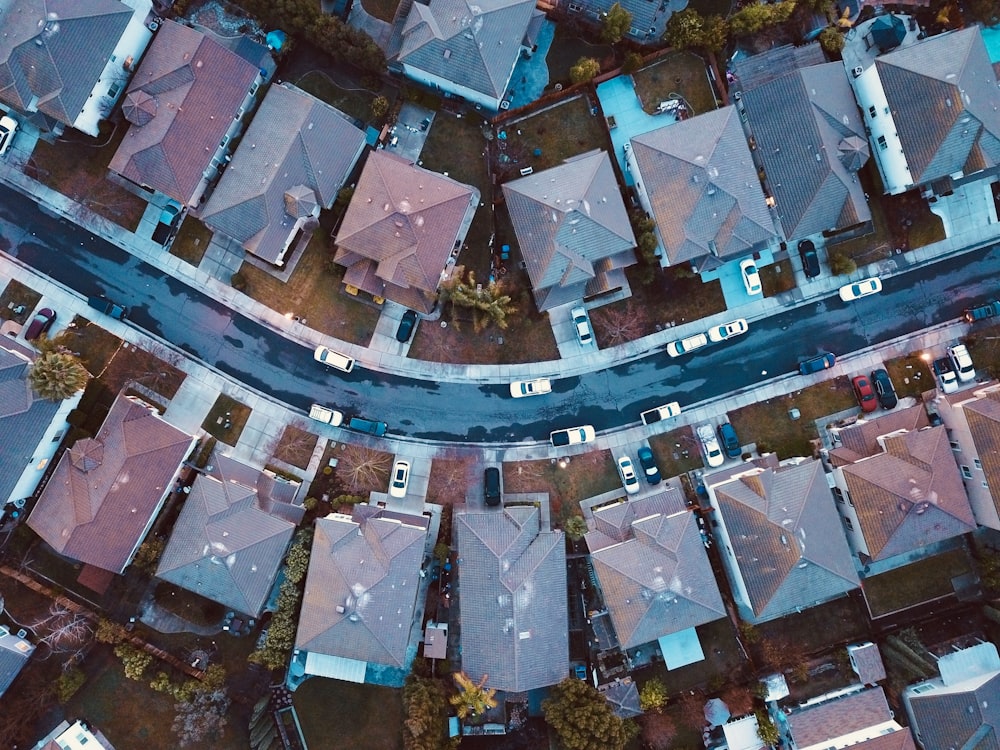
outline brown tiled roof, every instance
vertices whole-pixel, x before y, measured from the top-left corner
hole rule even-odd
[[[797,747],[806,748],[890,721],[892,717],[883,688],[877,687],[847,695],[792,712],[787,719],[792,737]]]
[[[878,647],[875,643],[870,642],[849,647],[849,654],[852,666],[862,684],[872,685],[886,678],[886,671]]]
[[[922,404],[907,408],[896,410],[872,420],[863,420],[847,428],[842,429],[838,434],[842,446],[830,451],[831,461],[834,466],[843,466],[858,460],[863,457],[879,454],[883,450],[878,441],[878,437],[901,430],[917,430],[930,425],[926,410]]]
[[[455,245],[467,214],[478,204],[479,194],[477,189],[421,168],[395,155],[376,150],[367,160],[336,239],[338,250],[334,260],[347,268],[344,283],[426,313],[433,308],[442,272]]]
[[[917,750],[912,734],[908,729],[904,728],[896,731],[859,742],[851,746],[855,750]]]
[[[122,572],[151,524],[195,439],[160,419],[149,406],[132,397],[118,395],[96,438],[80,440],[62,456],[28,520],[29,526],[61,555],[116,573]]]
[[[988,391],[977,399],[964,404],[963,411],[982,465],[982,470],[995,506],[1000,510],[1000,392]]]

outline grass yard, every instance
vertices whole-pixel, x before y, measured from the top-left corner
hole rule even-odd
[[[224,394],[220,394],[212,408],[207,415],[202,425],[203,429],[219,441],[231,446],[236,445],[252,411],[249,407]]]
[[[732,624],[727,616],[696,628],[705,656],[705,660],[683,667],[667,670],[661,661],[635,671],[634,676],[640,686],[653,677],[660,679],[667,688],[669,694],[674,695],[694,689],[709,687],[716,690],[721,685],[735,683],[747,666]]]
[[[392,22],[399,4],[399,0],[360,0],[365,11],[376,18],[380,19],[387,22]]]
[[[169,253],[196,267],[199,265],[211,241],[213,234],[202,221],[192,216],[187,216],[182,223],[170,247]]]
[[[471,454],[466,456],[457,456],[437,457],[432,460],[431,470],[429,480],[428,502],[444,505],[452,505],[465,502],[466,494],[469,488],[483,481],[482,473],[477,470],[477,457]]]
[[[352,683],[338,680],[315,677],[306,681],[293,694],[293,700],[304,735],[309,746],[331,750],[354,750],[359,747],[368,750],[399,750],[403,745],[401,729],[404,717],[400,690],[379,686]],[[333,717],[339,717],[332,726]]]
[[[649,442],[663,477],[671,477],[680,476],[697,468],[702,467],[703,463],[697,440],[691,426],[683,426],[666,433],[654,435],[649,438]]]
[[[343,267],[327,263],[333,251],[327,248],[326,234],[319,229],[311,239],[297,265],[286,283],[248,262],[244,262],[240,272],[248,282],[244,293],[280,312],[296,314],[310,328],[355,344],[367,346],[380,314],[378,310],[346,294],[342,289]]]
[[[897,393],[900,398],[907,396],[919,397],[924,391],[934,388],[934,379],[929,367],[929,363],[917,354],[912,353],[903,357],[888,360],[884,363]]]
[[[571,84],[570,69],[582,57],[594,58],[601,62],[609,64],[613,61],[613,48],[609,45],[592,43],[582,38],[577,30],[567,23],[557,23],[553,40],[545,59],[549,73],[549,88],[559,82],[566,86]]]
[[[0,320],[12,320],[23,325],[27,323],[28,317],[41,300],[42,295],[18,281],[12,278],[0,294]],[[14,314],[14,307],[23,306],[24,310],[18,314]]]
[[[942,597],[953,594],[952,578],[968,573],[971,569],[966,549],[962,548],[931,557],[882,574],[866,578],[863,583],[863,591],[873,616],[878,617]]]
[[[681,95],[693,109],[692,115],[702,114],[717,108],[715,94],[708,77],[706,62],[692,52],[676,52],[665,57],[658,62],[632,74],[636,92],[646,112],[650,114],[654,113],[659,103],[668,99],[674,93]]]
[[[279,460],[301,469],[306,469],[319,439],[317,435],[306,430],[305,426],[287,425],[284,430],[281,438],[273,453],[273,457]]]
[[[97,376],[104,372],[112,360],[122,348],[124,342],[105,329],[89,320],[80,316],[75,316],[69,327],[60,334],[62,343],[79,357],[81,361],[92,375]]]
[[[977,329],[975,333],[967,337],[965,341],[979,377],[990,378],[995,377],[1000,371],[1000,323],[992,326]]]
[[[835,413],[852,407],[855,401],[848,377],[841,376],[789,394],[747,406],[729,413],[730,420],[744,444],[755,442],[759,453],[774,452],[782,459],[798,456],[812,456],[816,449],[813,443],[819,437],[814,421],[826,415]],[[792,421],[788,411],[794,407],[800,411],[800,418]]]
[[[621,484],[611,452],[605,449],[571,457],[565,468],[560,467],[559,463],[546,459],[506,463],[503,466],[503,488],[505,493],[548,492],[553,524],[561,527],[568,517],[579,514],[579,501],[616,489],[621,489]]]
[[[790,261],[786,259],[761,268],[759,270],[764,297],[776,296],[793,289],[797,286]]]
[[[295,85],[344,113],[350,116],[367,123],[371,118],[371,104],[377,94],[361,89],[348,89],[339,85],[331,78],[321,71],[316,70],[305,74],[296,81]],[[367,11],[370,4],[392,5],[393,13],[398,0],[369,0],[363,4]]]
[[[783,639],[800,652],[807,655],[825,651],[837,644],[845,644],[852,641],[866,638],[869,633],[867,619],[859,599],[849,596],[844,596],[831,601],[776,620],[764,623],[755,628],[763,639],[770,639],[779,642]]]

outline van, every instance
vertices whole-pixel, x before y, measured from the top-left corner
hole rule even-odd
[[[387,430],[387,424],[384,422],[365,419],[357,417],[351,417],[348,423],[348,427],[353,430],[373,435],[377,437],[381,437],[385,435]]]
[[[717,430],[723,449],[728,457],[733,458],[737,458],[741,456],[741,445],[734,427],[728,422],[721,423]]]
[[[320,345],[315,349],[314,358],[316,361],[338,370],[348,373],[352,371],[355,363],[354,359],[348,356],[332,350],[327,347]]]

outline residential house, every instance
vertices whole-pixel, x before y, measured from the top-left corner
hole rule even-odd
[[[648,0],[546,0],[538,6],[545,7],[550,4],[567,14],[570,18],[581,17],[593,25],[600,26],[608,12],[616,2],[632,16],[631,25],[626,35],[630,39],[639,43],[654,44],[662,39],[668,21],[675,9],[680,10],[685,6],[680,3],[672,3],[668,1],[652,2]]]
[[[785,719],[793,750],[839,750],[848,746],[859,750],[915,750],[914,740],[910,732],[895,721],[882,687],[855,690],[848,692],[840,691],[830,696],[823,696],[809,701],[797,709],[792,709]]]
[[[638,687],[630,676],[618,678],[611,682],[604,683],[598,686],[598,690],[610,704],[614,712],[619,718],[626,719],[638,717],[643,713],[640,703]]]
[[[926,750],[937,750],[941,748],[1000,748],[1000,657],[994,643],[984,642],[938,658],[939,676],[907,687],[902,696],[911,727],[918,744]]]
[[[924,405],[915,405],[869,421],[865,420],[836,431],[839,445],[829,452],[835,484],[834,492],[851,547],[863,563],[884,562],[893,567],[911,562],[916,552],[939,542],[966,534],[977,527],[944,426],[930,427]]]
[[[59,554],[111,573],[121,573],[129,564],[179,477],[183,462],[193,448],[195,438],[165,422],[150,405],[133,396],[119,394],[96,437],[77,440],[61,457],[28,519],[28,525]]]
[[[772,453],[761,459],[705,476],[705,484],[717,524],[713,530],[740,615],[745,620],[755,624],[775,619],[837,598],[860,586],[858,576],[845,536],[834,531],[841,526],[821,462],[811,459],[798,458],[779,463]]]
[[[888,45],[875,42],[875,50],[889,50],[870,59],[844,54],[858,103],[864,115],[865,125],[870,132],[871,147],[886,193],[898,194],[915,187],[940,195],[951,191],[957,183],[995,176],[1000,165],[1000,96],[996,76],[978,25],[903,44],[907,32],[902,17],[880,17],[870,23],[896,23],[881,33],[889,35]]]
[[[847,645],[847,652],[852,669],[862,685],[874,685],[886,678],[886,670],[878,646],[872,642],[864,642],[866,643]]]
[[[501,109],[515,65],[522,54],[531,55],[544,16],[530,0],[429,0],[412,4],[398,39],[398,49],[392,51],[393,62],[409,78],[431,88],[462,99],[493,112]]]
[[[411,646],[411,635],[427,538],[427,517],[389,511],[368,505],[356,505],[351,516],[335,513],[316,521],[315,532],[296,639],[293,673],[364,683],[369,671],[388,668],[406,671],[416,651],[415,643]]]
[[[22,509],[26,502],[35,492],[67,429],[67,417],[80,401],[82,391],[59,403],[39,398],[31,388],[28,375],[36,354],[5,336],[0,342],[0,434],[4,435],[3,448],[0,452],[0,507],[9,502]]]
[[[698,271],[713,269],[729,260],[777,248],[781,238],[770,213],[737,109],[727,106],[631,138],[627,162],[635,180],[635,186],[641,206],[654,219],[665,266],[689,263]]]
[[[503,184],[506,203],[539,310],[543,311],[628,286],[623,269],[635,263],[635,238],[608,153],[596,150],[565,160],[561,165]]]
[[[207,190],[228,158],[231,142],[242,131],[244,123],[255,108],[257,92],[275,70],[275,64],[266,47],[242,36],[225,40],[170,20],[164,20],[136,72],[123,100],[123,113],[130,126],[109,165],[109,169],[141,187],[160,192],[181,203],[195,208],[203,201]]]
[[[304,507],[295,503],[300,484],[278,478],[273,472],[257,470],[216,453],[208,466],[194,481],[159,562],[157,577],[219,603],[228,609],[255,617],[259,616],[272,590],[294,530],[304,515]]]
[[[802,47],[779,47],[734,63],[740,95],[736,105],[746,123],[746,129],[766,177],[765,187],[775,200],[774,208],[785,239],[791,241],[821,234],[830,235],[871,222],[871,213],[857,173],[869,160],[869,147],[861,116],[841,62],[827,62],[818,42]]]
[[[85,721],[77,720],[70,724],[67,720],[63,720],[45,737],[36,744],[36,750],[98,750],[115,750],[113,746],[101,732],[96,730]]]
[[[939,394],[933,403],[947,430],[949,444],[959,468],[975,519],[981,525],[1000,531],[1000,383],[993,381],[971,390],[963,390],[949,395]]]
[[[334,261],[347,268],[343,280],[349,291],[360,289],[376,297],[389,299],[421,313],[430,313],[436,304],[437,292],[449,260],[458,254],[481,197],[477,189],[423,169],[393,154],[376,150],[367,160],[335,240],[337,251]]]
[[[200,217],[209,228],[240,243],[245,250],[277,266],[282,266],[288,254],[308,241],[317,225],[320,209],[330,209],[365,148],[365,135],[343,113],[287,82],[269,89],[235,153]]]
[[[26,634],[23,630],[14,635],[6,625],[0,625],[0,697],[7,690],[30,658],[36,647],[25,638]]]
[[[623,649],[635,649],[669,635],[726,617],[726,611],[693,514],[687,509],[681,491],[672,487],[654,494],[595,509],[586,539],[594,572],[612,621],[619,643]]]
[[[99,123],[109,115],[153,35],[147,24],[152,8],[151,0],[7,0],[0,18],[0,100],[27,115],[40,129],[58,131],[69,126],[91,136],[99,135]]]
[[[540,510],[535,505],[505,506],[500,511],[455,510],[454,523],[457,535],[461,582],[461,669],[475,681],[485,678],[487,687],[510,692],[521,692],[553,685],[566,678],[569,670],[567,585],[564,534],[542,528]]]

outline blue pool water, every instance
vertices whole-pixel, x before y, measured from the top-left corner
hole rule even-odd
[[[995,63],[1000,62],[1000,27],[994,27],[992,28],[983,28],[982,33],[991,63]]]

